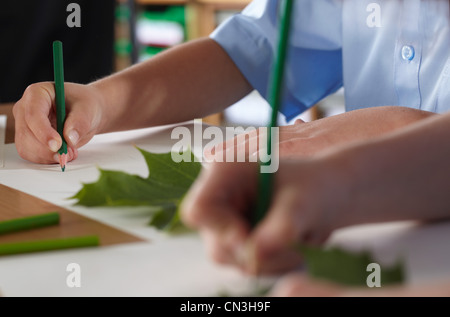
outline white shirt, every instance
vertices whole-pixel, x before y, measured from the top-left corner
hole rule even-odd
[[[395,105],[442,113],[450,109],[450,35],[449,0],[294,0],[295,4],[288,57],[282,111],[288,120],[294,117],[341,87],[345,87],[346,106],[347,110],[378,106]],[[243,12],[232,17],[221,25],[211,35],[226,51],[255,89],[267,98],[267,90],[278,33],[278,0],[255,0]]]

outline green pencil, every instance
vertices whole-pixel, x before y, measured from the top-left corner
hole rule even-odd
[[[272,153],[273,153],[271,145],[272,141],[272,128],[277,127],[278,123],[277,120],[281,102],[283,82],[288,43],[292,16],[293,0],[285,0],[280,2],[282,3],[282,15],[279,30],[279,35],[277,53],[273,67],[269,91],[269,102],[272,109],[270,121],[268,126],[267,139],[267,154],[271,157]],[[263,219],[270,205],[273,179],[273,173],[259,173],[259,184],[258,200],[254,216],[253,223],[254,226]],[[264,163],[262,162],[259,164],[270,166],[272,161],[270,160]]]
[[[14,219],[0,222],[0,235],[3,234],[25,230],[28,230],[43,227],[59,224],[60,220],[59,213],[55,212],[54,213],[50,213],[39,215]]]
[[[65,249],[98,246],[99,244],[99,238],[96,236],[84,236],[80,237],[65,238],[44,240],[0,244],[0,256],[26,253],[47,251]]]
[[[54,78],[56,98],[56,110],[57,126],[57,130],[60,135],[62,139],[62,145],[58,152],[62,171],[64,172],[67,162],[67,144],[64,137],[63,133],[66,113],[65,104],[64,79],[63,51],[63,50],[61,41],[53,41],[53,54],[54,74]]]

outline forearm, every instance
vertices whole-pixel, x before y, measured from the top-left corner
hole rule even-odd
[[[376,107],[360,109],[329,117],[309,123],[309,127],[304,127],[311,130],[309,135],[316,135],[318,130],[320,132],[323,126],[327,126],[330,132],[327,137],[331,139],[331,143],[336,144],[345,143],[353,141],[361,141],[377,137],[404,127],[408,125],[435,115],[435,113],[410,108],[395,106],[385,106],[381,107]]]
[[[101,132],[107,132],[145,127],[180,122],[189,120],[218,112],[242,98],[252,90],[249,84],[226,53],[217,43],[210,39],[203,39],[187,43],[171,49],[147,61],[111,76],[93,83],[100,93],[104,101],[105,108],[103,121],[101,127]]]
[[[434,220],[450,217],[450,163],[450,113],[445,115],[439,115],[426,119],[394,132],[366,143],[363,143],[334,154],[335,167],[342,169],[346,175],[341,175],[350,181],[347,211],[340,226],[362,223],[403,220]]]

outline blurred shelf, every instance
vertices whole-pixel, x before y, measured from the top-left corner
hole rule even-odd
[[[135,4],[144,6],[149,5],[185,5],[189,16],[188,31],[188,39],[193,39],[207,36],[217,27],[216,18],[216,12],[222,10],[231,10],[240,11],[252,1],[250,0],[135,0]]]
[[[139,41],[136,33],[137,29],[137,21],[142,12],[154,10],[160,11],[162,7],[179,6],[183,6],[185,10],[185,20],[182,24],[185,31],[185,41],[191,40],[202,37],[207,37],[217,26],[222,18],[218,13],[225,12],[225,16],[234,12],[238,12],[245,8],[252,0],[116,0],[118,5],[116,12],[116,39],[115,46],[116,62],[115,70],[119,71],[128,67],[135,63],[141,61],[140,57],[148,55],[150,57],[157,53],[158,47],[152,47],[152,43],[142,43]],[[219,113],[205,118],[206,122],[211,124],[220,125],[223,120],[223,114]]]
[[[186,11],[186,40],[190,40],[207,36],[218,26],[217,13],[222,10],[240,11],[252,1],[250,0],[134,0],[137,6],[143,7],[156,6],[176,6],[181,5],[185,7]],[[223,114],[220,113],[204,118],[205,122],[216,125],[220,125],[223,121]]]

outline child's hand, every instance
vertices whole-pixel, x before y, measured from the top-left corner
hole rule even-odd
[[[318,160],[310,161],[282,161],[276,175],[272,195],[272,202],[265,219],[252,231],[248,221],[252,215],[257,199],[257,188],[259,168],[258,164],[246,163],[214,163],[206,167],[183,202],[181,209],[183,219],[186,224],[199,230],[205,240],[208,251],[217,262],[237,265],[249,274],[274,273],[290,269],[299,264],[301,260],[298,252],[293,249],[293,244],[300,241],[316,244],[324,242],[332,231],[341,225],[347,208],[350,186],[345,186],[346,173],[334,168],[332,172]]]
[[[26,160],[37,163],[58,163],[57,152],[62,144],[62,140],[56,129],[55,95],[54,84],[49,82],[30,85],[25,91],[22,97],[15,105],[13,109],[15,120],[15,142],[19,155]],[[66,104],[67,110],[64,131],[64,136],[68,146],[68,161],[75,160],[78,154],[77,149],[87,143],[99,130],[102,118],[102,97],[93,86],[65,83]]]
[[[292,125],[279,127],[279,153],[282,158],[293,158],[310,157],[336,146],[372,139],[393,131],[422,119],[436,115],[433,113],[404,107],[392,106],[386,106],[356,110],[338,115],[306,123],[299,119]],[[252,156],[258,151],[259,135],[266,129],[259,129],[250,133],[245,137],[236,137],[218,145],[211,149],[205,149],[205,158],[211,161],[222,156],[222,161],[225,161],[227,150],[233,150],[235,154],[245,150],[246,156]]]

